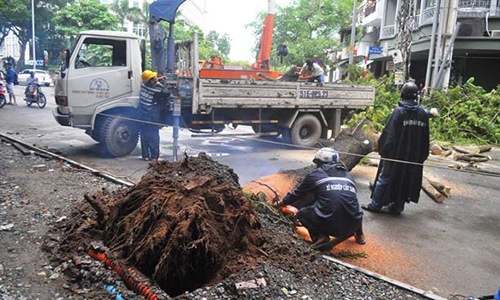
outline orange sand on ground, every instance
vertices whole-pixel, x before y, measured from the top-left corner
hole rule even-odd
[[[363,252],[367,254],[367,258],[349,259],[351,258],[341,258],[342,260],[352,264],[404,282],[416,285],[417,283],[425,281],[426,274],[423,273],[421,266],[425,263],[430,263],[416,255],[408,255],[400,249],[397,244],[388,240],[374,236],[370,234],[366,234],[367,243],[364,245],[355,244],[354,237],[336,246],[330,252],[332,256],[342,251],[350,251],[354,253],[359,253]],[[297,178],[291,174],[275,173],[258,179],[243,186],[243,191],[255,193],[261,192],[265,193],[269,203],[277,196],[281,199],[291,190],[295,187]],[[365,166],[357,166],[351,173],[354,177],[374,180],[376,174],[377,168]],[[303,227],[297,227],[297,234],[307,241],[311,242],[307,229]],[[257,182],[264,183],[273,189],[276,193],[264,185],[258,184]]]
[[[295,188],[296,182],[296,177],[290,174],[279,173],[275,173],[270,175],[262,177],[246,184],[242,188],[244,192],[250,192],[256,194],[260,192],[264,193],[267,197],[267,200],[270,204],[274,198],[278,196],[280,200],[289,192]]]
[[[366,253],[367,258],[360,258],[356,259],[348,258],[340,258],[341,260],[352,264],[375,272],[390,277],[395,278],[400,281],[414,284],[423,280],[425,275],[420,268],[425,262],[419,257],[406,255],[403,251],[398,250],[398,246],[390,242],[378,238],[370,234],[366,234],[366,244],[362,245],[356,244],[353,237],[336,246],[328,253],[335,257],[337,253],[344,251],[349,251],[353,253]],[[295,229],[299,236],[307,241],[311,241],[310,237],[306,228],[300,226]]]

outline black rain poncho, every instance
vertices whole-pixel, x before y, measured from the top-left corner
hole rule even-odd
[[[399,105],[394,111],[387,122],[382,134],[378,142],[379,153],[382,158],[387,158],[418,163],[423,163],[429,155],[429,113],[418,105],[415,101],[399,101]],[[390,165],[391,172],[388,186],[383,196],[381,204],[387,205],[394,202],[402,204],[412,202],[418,203],[422,183],[423,167],[416,165],[385,161],[379,167],[375,181],[377,182],[381,169],[382,165]]]

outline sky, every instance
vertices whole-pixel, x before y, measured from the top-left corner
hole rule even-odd
[[[251,23],[256,17],[259,12],[263,11],[267,11],[268,4],[268,0],[206,0],[206,13],[205,18],[206,26],[205,33],[213,29],[220,34],[226,33],[230,35],[231,39],[231,51],[229,57],[232,60],[246,60],[251,62],[255,61],[255,56],[251,53],[255,42],[255,38],[252,33],[251,29],[246,29],[245,25]],[[282,6],[287,6],[290,0],[276,0],[276,4]]]

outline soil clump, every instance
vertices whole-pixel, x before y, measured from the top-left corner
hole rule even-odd
[[[203,153],[196,157],[187,157],[182,161],[173,163],[165,162],[151,164],[149,172],[135,186],[115,192],[100,191],[92,195],[86,194],[85,198],[97,213],[86,235],[74,224],[82,224],[82,219],[77,216],[69,226],[67,234],[67,242],[74,242],[75,237],[85,241],[87,245],[98,236],[114,256],[131,264],[145,275],[153,280],[172,297],[196,289],[214,280],[220,280],[243,265],[252,265],[260,254],[258,247],[264,242],[260,229],[260,224],[254,213],[251,201],[247,199],[239,187],[237,175],[229,168],[219,164]],[[79,212],[80,216],[89,219],[88,212]]]

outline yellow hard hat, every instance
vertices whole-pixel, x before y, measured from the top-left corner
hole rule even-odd
[[[148,81],[157,76],[157,72],[154,72],[150,70],[145,70],[142,74],[142,79],[144,83],[148,82]]]

